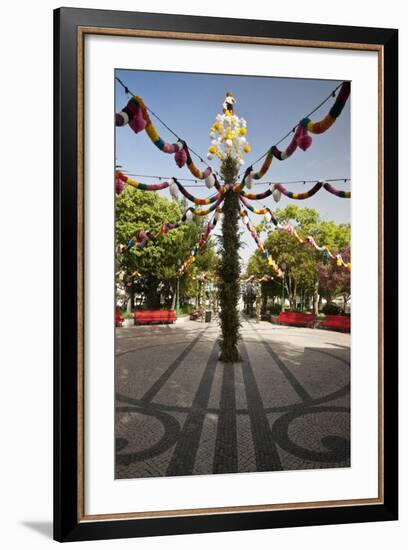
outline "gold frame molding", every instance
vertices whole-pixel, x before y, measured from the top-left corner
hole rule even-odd
[[[384,504],[384,403],[383,310],[384,256],[383,243],[384,239],[383,228],[383,88],[383,45],[306,40],[178,32],[78,26],[77,31],[77,179],[78,200],[77,205],[78,227],[77,236],[78,258],[77,278],[78,288],[78,389],[77,398],[78,420],[77,429],[78,433],[77,452],[78,468],[77,491],[78,522],[175,517],[236,513],[263,512],[268,511],[372,505]],[[100,35],[193,41],[199,41],[315,48],[373,51],[378,53],[378,256],[379,260],[378,265],[378,496],[374,498],[257,505],[154,511],[89,515],[85,514],[84,445],[84,262],[84,62],[84,44],[86,35]]]

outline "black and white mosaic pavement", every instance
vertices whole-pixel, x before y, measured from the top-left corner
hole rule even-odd
[[[278,326],[268,323],[242,322],[240,350],[242,362],[224,365],[218,361],[218,327],[216,323],[205,324],[195,321],[179,320],[175,325],[116,328],[116,409],[115,413],[116,443],[115,478],[129,478],[346,467],[350,465],[350,335],[320,330]]]

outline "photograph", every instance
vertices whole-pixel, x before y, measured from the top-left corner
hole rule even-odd
[[[112,324],[115,335],[115,384],[114,437],[115,442],[114,479],[278,472],[352,467],[350,429],[353,412],[350,406],[351,371],[359,367],[351,361],[352,274],[351,219],[351,126],[352,82],[342,80],[222,74],[129,69],[116,68],[112,77],[115,99],[112,128],[115,138],[112,194],[115,198]]]
[[[54,537],[58,542],[275,529],[397,520],[398,516],[398,356],[398,237],[398,29],[390,28],[262,19],[66,8],[54,11]]]

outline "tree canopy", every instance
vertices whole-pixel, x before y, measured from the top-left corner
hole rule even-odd
[[[206,220],[195,216],[193,222],[179,227],[151,241],[141,250],[134,247],[123,254],[118,255],[116,261],[116,269],[121,275],[124,287],[130,298],[137,292],[142,292],[146,295],[147,301],[152,307],[157,307],[161,292],[173,296],[175,291],[176,275],[181,264],[190,253],[192,248],[199,238],[204,229]],[[115,235],[116,245],[125,244],[138,231],[146,229],[156,233],[165,222],[178,222],[185,208],[185,204],[175,201],[171,201],[156,193],[144,192],[128,187],[116,198],[116,230]],[[209,241],[205,250],[197,256],[197,260],[192,267],[180,280],[180,292],[184,297],[193,296],[195,287],[193,282],[195,274],[200,271],[215,271],[217,259],[212,243]],[[141,274],[137,277],[131,277],[135,271]]]
[[[273,225],[262,223],[258,230],[267,230],[267,238],[263,244],[280,267],[285,266],[285,285],[286,295],[289,299],[291,308],[296,309],[296,296],[308,294],[316,296],[317,292],[330,301],[340,294],[344,296],[350,293],[350,272],[343,268],[338,268],[333,260],[324,260],[321,253],[313,248],[300,244],[293,236],[282,230],[275,229]],[[346,262],[350,259],[350,224],[337,224],[332,221],[322,220],[318,211],[311,208],[302,208],[291,204],[282,209],[277,209],[274,213],[279,223],[291,222],[302,237],[312,236],[319,245],[327,245],[331,251],[342,254]],[[250,258],[247,268],[247,276],[254,275],[260,277],[265,274],[273,274],[270,268],[260,252],[256,251]],[[279,285],[272,283],[267,286],[271,295],[280,295]]]

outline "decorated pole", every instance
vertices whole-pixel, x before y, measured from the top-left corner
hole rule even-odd
[[[220,315],[221,337],[220,343],[221,347],[220,360],[226,362],[234,362],[239,360],[238,344],[240,323],[238,309],[238,303],[240,290],[239,277],[240,273],[239,256],[238,252],[240,245],[238,228],[239,214],[239,196],[230,189],[226,194],[223,207],[223,215],[221,246],[221,260],[219,266],[219,297],[221,309]],[[226,157],[221,166],[221,174],[226,182],[233,180],[237,174],[237,162],[231,157]]]
[[[238,227],[240,206],[239,195],[230,185],[224,195],[221,246],[221,259],[219,267],[219,291],[221,336],[220,343],[221,350],[220,360],[224,362],[235,362],[239,360],[238,344],[240,323],[238,308],[240,289],[239,279],[240,273],[240,260],[239,255],[240,241]],[[236,183],[240,166],[243,164],[243,153],[251,151],[246,139],[246,121],[237,117],[234,112],[235,98],[228,91],[223,104],[223,114],[218,115],[210,133],[212,140],[207,157],[211,160],[213,156],[218,157],[221,162],[220,170],[225,186]]]
[[[319,245],[310,235],[303,238],[290,223],[282,224],[277,221],[268,207],[259,209],[251,205],[249,200],[262,200],[272,195],[277,203],[282,194],[291,199],[304,200],[324,189],[333,195],[344,199],[351,198],[351,193],[337,189],[328,182],[319,181],[308,191],[294,194],[279,183],[271,184],[269,189],[257,194],[249,192],[254,180],[260,180],[269,169],[274,158],[280,161],[287,160],[298,149],[305,151],[313,144],[310,134],[323,134],[332,126],[340,115],[350,94],[350,82],[345,81],[340,85],[308,115],[300,120],[296,126],[252,164],[264,160],[259,169],[254,171],[253,165],[247,168],[241,182],[237,184],[239,169],[244,164],[243,155],[251,151],[246,136],[246,121],[235,114],[235,100],[231,92],[227,92],[223,105],[223,112],[218,114],[210,132],[211,142],[207,156],[210,161],[215,157],[220,161],[220,171],[224,181],[222,186],[208,164],[203,172],[194,163],[190,152],[202,160],[169,126],[164,125],[177,139],[176,143],[166,143],[159,134],[152,121],[150,113],[163,123],[144,103],[143,99],[133,94],[127,105],[115,117],[117,127],[128,125],[135,134],[145,131],[152,143],[163,153],[174,155],[174,160],[179,168],[186,166],[195,179],[204,180],[208,189],[216,187],[217,193],[205,199],[190,194],[176,178],[153,184],[140,183],[117,170],[115,181],[116,194],[120,194],[126,184],[143,191],[159,191],[167,188],[176,200],[179,192],[193,204],[183,214],[180,220],[173,223],[164,222],[158,231],[146,230],[136,232],[125,245],[118,245],[117,253],[127,253],[135,246],[139,251],[160,236],[178,228],[183,224],[191,222],[194,216],[204,216],[213,213],[203,233],[178,271],[178,277],[182,276],[196,260],[196,255],[203,250],[222,213],[224,214],[221,241],[221,258],[219,276],[219,289],[221,336],[221,361],[232,362],[239,360],[238,345],[240,323],[238,314],[239,286],[239,246],[238,220],[239,216],[256,243],[261,254],[282,281],[282,308],[284,312],[285,292],[285,265],[279,267],[263,244],[249,217],[247,209],[256,214],[263,214],[268,224],[271,220],[277,229],[286,231],[304,246],[310,246],[321,252],[324,258],[335,260],[337,266],[351,270],[351,263],[344,260],[340,254],[332,252],[327,245]],[[308,118],[332,97],[336,98],[328,114],[316,123]],[[277,146],[293,132],[293,137],[284,151]],[[201,283],[200,294],[200,309],[203,310],[203,288]],[[116,78],[127,94],[131,92],[120,79]],[[207,208],[197,208],[204,204]]]

